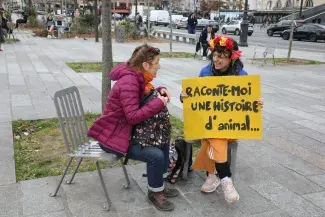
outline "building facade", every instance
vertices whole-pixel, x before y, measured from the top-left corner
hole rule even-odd
[[[302,1],[302,8],[305,9],[306,9],[318,6],[322,4],[325,4],[325,0],[266,0],[262,0],[262,4],[260,10],[291,10],[293,3],[296,8],[300,8],[301,2]]]

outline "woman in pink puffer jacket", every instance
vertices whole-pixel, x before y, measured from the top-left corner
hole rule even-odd
[[[155,87],[150,82],[157,76],[157,72],[160,67],[159,62],[159,49],[147,45],[143,45],[136,48],[128,62],[117,66],[110,73],[110,79],[116,82],[109,94],[105,109],[101,117],[95,121],[89,130],[88,136],[94,138],[99,142],[102,149],[108,152],[123,155],[127,153],[129,158],[147,163],[148,189],[148,200],[157,208],[161,210],[168,211],[174,209],[174,204],[165,199],[168,197],[174,197],[180,194],[176,189],[167,188],[164,183],[164,179],[167,175],[167,171],[169,160],[169,144],[163,144],[163,149],[155,147],[143,147],[139,144],[130,144],[132,126],[140,123],[148,119],[161,112],[170,100],[170,94],[165,87],[156,88],[160,93],[158,97],[148,102],[140,108],[141,99]]]

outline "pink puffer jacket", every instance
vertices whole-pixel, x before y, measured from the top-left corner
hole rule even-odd
[[[140,108],[139,107],[140,102],[144,94],[145,82],[142,74],[132,69],[124,63],[114,68],[110,73],[110,80],[117,81],[109,94],[104,112],[93,124],[88,131],[88,136],[96,140],[109,149],[124,154],[127,152],[129,146],[131,135],[132,126],[141,122],[153,116],[158,113],[164,108],[164,104],[160,99],[156,98]]]

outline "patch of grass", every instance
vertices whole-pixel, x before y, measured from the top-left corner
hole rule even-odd
[[[172,52],[171,56],[169,52],[161,52],[160,55],[161,58],[193,58],[193,53],[183,52]]]
[[[51,176],[57,176],[62,174],[69,160],[65,146],[64,140],[62,136],[58,120],[56,117],[52,119],[44,120],[22,121],[13,121],[12,125],[14,137],[14,152],[16,171],[16,177],[17,181],[33,179]],[[183,122],[175,117],[171,117],[172,129],[172,141],[178,136],[183,135]],[[85,158],[81,164],[78,172],[92,171],[96,170],[95,162],[93,159]],[[89,127],[99,115],[99,114],[87,114],[86,119]],[[100,161],[101,168],[113,167],[119,165],[119,163],[114,164],[110,164],[106,161]],[[68,173],[72,173],[74,168],[76,167],[76,160],[73,160],[73,162]],[[135,164],[139,162],[131,160],[130,159],[129,164]]]
[[[11,39],[6,38],[4,43],[13,43],[20,42],[20,40],[15,38],[16,39],[11,38]]]
[[[79,73],[97,72],[102,72],[102,63],[100,62],[74,62],[70,63],[65,63],[76,72]],[[123,62],[113,62],[113,67],[114,67],[122,63]]]
[[[79,73],[97,72],[101,72],[102,70],[102,63],[100,62],[72,62],[68,63],[65,63],[76,72]],[[161,52],[160,55],[161,58],[193,58],[193,54],[192,53],[182,52],[173,52],[171,56],[169,52]],[[123,62],[113,62],[113,67],[114,67],[122,63]]]
[[[283,65],[281,66],[288,65],[312,65],[325,64],[325,62],[323,62],[312,60],[301,59],[291,58],[289,62],[288,62],[287,58],[275,58],[275,64],[278,65]],[[262,58],[257,58],[253,61],[264,61],[264,59]],[[271,58],[266,58],[267,61],[273,63],[273,59]],[[254,59],[249,59],[252,60]]]

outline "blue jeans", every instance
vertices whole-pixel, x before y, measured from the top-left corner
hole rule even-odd
[[[195,34],[196,30],[195,26],[193,27],[189,25],[188,26],[188,34]]]
[[[142,148],[141,145],[136,144],[130,146],[128,153],[130,159],[138,160],[139,161],[146,162],[147,166],[148,189],[154,192],[161,192],[164,188],[164,179],[167,175],[167,171],[169,163],[169,148],[170,144],[169,143],[164,146],[163,150],[156,147],[146,147]]]

